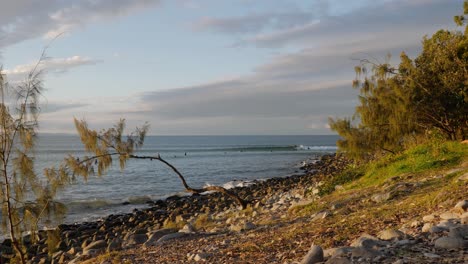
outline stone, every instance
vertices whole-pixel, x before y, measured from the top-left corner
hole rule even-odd
[[[104,240],[99,240],[94,242],[93,242],[88,245],[84,248],[83,249],[83,255],[95,255],[104,252],[107,246],[107,242]]]
[[[405,263],[403,259],[399,259],[397,260],[391,264],[404,264]]]
[[[370,248],[364,247],[357,247],[353,249],[351,253],[353,257],[368,258],[374,258],[378,256],[382,255],[382,253],[376,250]]]
[[[433,226],[429,228],[428,232],[431,233],[440,233],[445,231],[448,229],[438,226]]]
[[[396,240],[395,245],[399,246],[403,246],[407,245],[414,244],[414,241],[408,240],[409,239],[404,239],[402,240],[397,241]]]
[[[371,248],[379,245],[383,245],[384,243],[377,238],[373,236],[366,234],[364,234],[362,235],[351,243],[351,246],[354,247],[360,247]]]
[[[317,213],[313,215],[311,220],[314,221],[318,220],[323,219],[331,215],[331,212],[326,210],[324,211],[322,211]]]
[[[329,264],[352,264],[352,263],[348,258],[344,257],[332,257],[334,258],[330,258],[327,262],[324,263]]]
[[[185,225],[184,226],[180,231],[179,229],[179,232],[186,233],[195,233],[196,231],[194,227],[189,223]]]
[[[468,225],[461,225],[459,226],[450,228],[448,235],[450,237],[457,237],[463,239],[467,239],[468,237]]]
[[[463,248],[466,246],[466,242],[462,239],[457,237],[440,237],[435,241],[434,246],[437,248],[452,249],[456,249]]]
[[[243,229],[245,230],[249,230],[257,228],[256,227],[256,225],[251,222],[246,222],[244,225]]]
[[[157,241],[165,235],[166,235],[177,232],[177,229],[171,228],[164,228],[166,229],[161,229],[150,233],[148,240],[143,244],[144,249],[145,248],[147,247],[156,245]]]
[[[459,202],[455,205],[455,207],[454,208],[461,211],[466,212],[468,211],[468,200],[463,200]]]
[[[444,220],[440,222],[440,223],[436,226],[444,229],[447,231],[451,228],[453,227],[457,227],[459,225],[455,223],[455,219],[450,219],[452,220]]]
[[[208,258],[212,256],[214,254],[206,253],[198,253],[193,256],[193,260],[197,262],[204,260],[202,261],[204,261]]]
[[[316,263],[321,262],[324,260],[324,255],[323,251],[321,247],[316,245],[312,245],[312,246],[304,258],[302,259],[301,264],[312,264]]]
[[[231,225],[230,228],[231,231],[238,232],[242,231],[242,226],[238,225]]]
[[[405,236],[406,235],[402,232],[398,230],[392,229],[388,229],[379,233],[378,238],[384,240],[399,240],[404,238]]]
[[[436,254],[430,253],[423,253],[424,256],[428,258],[439,258],[440,256]]]
[[[391,193],[389,192],[384,193],[374,194],[371,198],[371,200],[377,203],[380,203],[391,199]]]
[[[132,234],[128,236],[124,240],[123,245],[126,247],[128,247],[142,244],[146,242],[148,238],[146,234]]]
[[[424,218],[422,218],[424,222],[431,222],[435,220],[435,216],[432,214],[428,215],[422,217]]]
[[[414,221],[409,225],[414,228],[416,227],[420,227],[419,226],[423,225],[423,222],[417,220],[415,221]]]
[[[426,225],[425,223],[421,229],[422,232],[429,232],[430,230],[433,226],[434,225],[430,223],[426,223]]]
[[[179,233],[180,232],[176,233],[173,233],[162,236],[157,242],[158,243],[159,243],[170,240],[179,238],[187,236],[187,234],[183,233]]]
[[[337,257],[344,256],[348,253],[352,251],[353,248],[351,247],[341,247],[337,248],[332,248],[324,250],[324,257]]]
[[[441,214],[440,213],[440,218],[446,220],[452,219],[456,219],[460,217],[461,216],[457,214],[452,212],[445,212]]]
[[[107,251],[109,252],[119,250],[122,248],[122,243],[120,239],[116,238],[114,238],[114,240],[113,238],[109,244],[108,243]]]

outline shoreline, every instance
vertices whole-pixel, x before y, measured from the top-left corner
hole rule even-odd
[[[124,246],[126,240],[135,233],[149,232],[173,225],[177,225],[177,222],[188,222],[200,214],[205,213],[215,214],[231,210],[239,212],[238,206],[234,201],[220,193],[216,192],[200,195],[190,195],[184,196],[172,195],[164,199],[148,202],[147,208],[134,208],[131,213],[111,214],[94,221],[89,221],[60,224],[56,229],[42,230],[37,233],[38,244],[30,245],[34,250],[32,264],[49,259],[61,260],[68,260],[77,255],[83,256],[83,249],[91,243],[104,239],[109,247],[115,241],[119,240],[121,245],[125,247],[131,246],[132,244]],[[302,186],[310,186],[314,180],[314,176],[322,171],[328,172],[330,168],[327,162],[334,161],[336,154],[324,154],[318,161],[312,158],[306,159],[313,162],[301,166],[302,173],[287,176],[253,180],[249,182],[248,186],[236,187],[230,189],[243,198],[251,202],[252,206],[263,199],[276,193],[284,192]],[[46,239],[50,234],[57,237],[57,251],[50,257],[48,253]],[[8,256],[6,248],[10,239],[6,239],[1,242],[3,257]],[[25,235],[26,241],[30,239],[29,235]],[[3,264],[5,259],[1,260]],[[304,192],[301,196],[305,196]]]

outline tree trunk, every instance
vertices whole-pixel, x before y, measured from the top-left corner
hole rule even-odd
[[[233,192],[223,187],[219,186],[209,186],[202,188],[193,188],[188,185],[185,179],[178,169],[168,162],[159,156],[146,156],[130,155],[130,158],[140,159],[144,159],[157,160],[163,163],[167,166],[171,168],[178,176],[187,192],[199,194],[204,192],[211,191],[217,191],[222,193],[228,196],[237,202],[242,208],[242,209],[246,209],[249,203],[243,199]]]

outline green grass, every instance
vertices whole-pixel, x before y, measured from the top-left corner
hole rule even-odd
[[[468,145],[457,142],[447,141],[449,142],[434,142],[417,146],[409,149],[400,154],[394,155],[390,155],[379,160],[370,163],[364,168],[365,172],[363,176],[348,186],[350,188],[358,188],[382,185],[388,179],[396,176],[413,175],[420,175],[427,171],[431,171],[435,172],[441,169],[456,165],[461,162],[464,157],[468,157]]]

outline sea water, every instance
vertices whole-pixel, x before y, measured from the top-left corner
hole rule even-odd
[[[179,169],[191,187],[200,187],[211,184],[232,187],[252,180],[286,176],[297,173],[302,161],[336,151],[337,136],[147,136],[144,146],[137,154],[149,156],[158,154]],[[176,174],[164,164],[155,160],[129,160],[124,170],[120,170],[118,160],[104,176],[90,176],[87,182],[80,178],[58,195],[58,200],[66,204],[68,211],[64,223],[91,221],[110,214],[131,212],[131,209],[145,207],[148,201],[159,199],[184,192],[184,188]],[[35,154],[35,164],[38,174],[46,167],[56,166],[69,154],[81,157],[87,155],[77,136],[63,135],[40,135]]]

